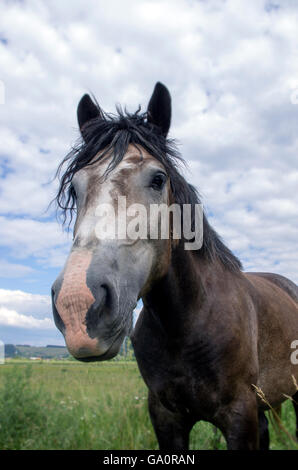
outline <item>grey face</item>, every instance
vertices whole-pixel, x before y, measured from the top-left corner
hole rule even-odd
[[[73,246],[64,268],[52,287],[54,317],[57,327],[63,332],[69,352],[80,360],[102,360],[111,358],[117,354],[125,336],[129,334],[132,324],[132,314],[138,299],[149,289],[152,282],[164,272],[169,263],[170,251],[170,240],[151,240],[148,232],[147,238],[132,239],[128,236],[119,238],[117,233],[115,238],[102,236],[102,226],[109,227],[123,223],[122,213],[118,205],[119,197],[126,197],[126,208],[136,203],[141,204],[146,211],[139,217],[139,225],[149,227],[148,217],[151,204],[169,204],[169,181],[162,165],[142,148],[142,159],[134,146],[129,146],[126,155],[116,168],[103,181],[102,177],[109,163],[108,157],[77,172],[72,181],[77,196],[77,217],[75,225]],[[104,204],[114,208],[115,219],[107,211],[103,217],[101,209]],[[161,180],[163,184],[156,188],[152,182]],[[127,230],[132,219],[128,216],[125,221]]]

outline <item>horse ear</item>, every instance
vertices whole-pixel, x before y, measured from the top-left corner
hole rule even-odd
[[[147,111],[148,117],[148,122],[149,122],[157,126],[161,129],[163,135],[166,136],[169,130],[171,121],[171,97],[169,92],[167,88],[161,83],[157,82],[154,89],[153,93],[149,102]]]
[[[94,104],[96,103],[93,102],[88,94],[85,94],[81,99],[78,105],[77,112],[78,123],[82,134],[83,136],[83,132],[82,129],[87,122],[102,115],[99,107]]]

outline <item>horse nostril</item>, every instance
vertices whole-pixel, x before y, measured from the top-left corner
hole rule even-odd
[[[117,296],[117,292],[115,287],[112,283],[110,284],[105,283],[100,286],[100,293],[102,309],[106,312],[109,317],[118,307]]]
[[[89,309],[91,311],[95,311],[99,314],[105,309],[107,301],[109,294],[109,290],[108,286],[104,285],[100,285],[97,289],[95,297],[95,301],[91,306]]]
[[[104,303],[105,306],[109,306],[108,305],[110,301],[110,290],[107,284],[103,284],[99,287],[103,290],[102,291]]]
[[[112,288],[110,288],[108,284],[104,283],[99,286],[96,291],[95,302],[90,306],[86,315],[86,322],[87,332],[92,336],[102,323],[103,317],[110,317],[113,310],[113,301]]]

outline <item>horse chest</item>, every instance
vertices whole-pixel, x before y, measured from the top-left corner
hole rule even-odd
[[[163,352],[162,357],[153,349],[145,354],[136,352],[136,356],[141,373],[150,391],[159,398],[164,407],[173,412],[178,412],[185,415],[191,414],[199,418],[205,416],[207,411],[209,415],[209,408],[214,408],[214,402],[213,397],[214,391],[204,376],[198,375],[196,371],[191,368],[189,364],[181,359],[174,361],[172,355],[165,350]]]
[[[218,403],[218,374],[220,370],[218,366],[219,354],[216,346],[203,336],[196,335],[195,340],[186,344],[169,342],[164,332],[152,318],[143,314],[139,320],[132,339],[136,357],[140,371],[150,391],[159,398],[162,404],[172,411],[180,411],[184,413],[191,413],[199,417],[206,416],[212,414]]]
[[[179,367],[171,365],[166,361],[162,366],[157,368],[153,374],[147,378],[147,383],[151,392],[158,396],[161,403],[170,411],[188,413],[193,411],[195,404],[194,383],[193,379],[184,373]]]

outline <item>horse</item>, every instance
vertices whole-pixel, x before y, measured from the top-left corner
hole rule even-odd
[[[264,412],[270,407],[275,408],[291,396],[297,403],[298,364],[293,359],[293,345],[298,338],[298,287],[294,282],[278,274],[257,272],[244,272],[241,263],[211,226],[204,212],[202,228],[203,241],[199,249],[185,250],[185,235],[173,237],[173,222],[170,216],[168,237],[129,237],[126,232],[122,237],[97,237],[99,219],[108,226],[120,217],[116,207],[120,197],[125,197],[129,204],[138,203],[149,210],[153,204],[190,206],[192,210],[191,225],[195,206],[201,203],[199,192],[180,174],[182,158],[174,141],[168,137],[171,120],[171,95],[164,85],[157,81],[145,113],[139,107],[135,113],[130,113],[118,105],[114,114],[104,112],[95,99],[85,94],[78,104],[77,115],[81,138],[59,165],[58,172],[60,184],[56,197],[57,207],[65,219],[75,217],[72,247],[64,267],[52,286],[52,304],[55,324],[62,333],[70,354],[82,362],[109,360],[117,354],[125,337],[130,335],[139,369],[148,390],[148,408],[160,450],[188,450],[190,432],[196,421],[205,420],[221,430],[229,449],[269,449],[268,422]],[[114,208],[116,216],[99,217],[98,207],[106,204]],[[143,301],[143,308],[133,328],[133,312],[139,299]],[[265,401],[256,391],[256,387],[265,395]],[[143,215],[139,226],[147,221]]]

